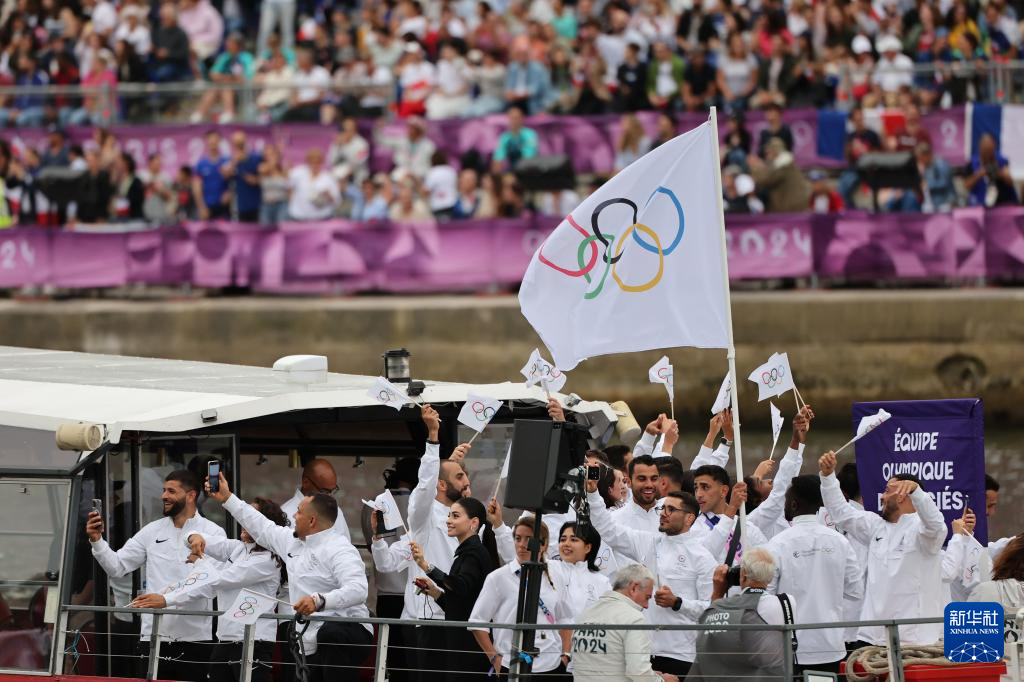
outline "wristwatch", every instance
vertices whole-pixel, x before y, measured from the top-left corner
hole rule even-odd
[[[726,447],[731,447],[732,443],[733,442],[729,440],[723,436],[720,440],[720,444]]]
[[[678,612],[681,608],[683,601],[681,597],[677,597],[672,607],[672,610]]]

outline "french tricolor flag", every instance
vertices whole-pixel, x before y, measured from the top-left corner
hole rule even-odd
[[[1024,177],[1024,105],[1004,105],[974,104],[968,106],[967,113],[969,130],[971,135],[970,146],[970,157],[976,156],[978,144],[982,135],[986,133],[994,135],[999,153],[1008,160],[1011,174],[1015,178]]]

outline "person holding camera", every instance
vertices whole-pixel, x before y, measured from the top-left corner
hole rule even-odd
[[[194,475],[186,469],[173,471],[165,478],[161,497],[163,517],[146,525],[115,553],[103,538],[104,522],[98,511],[90,512],[86,526],[93,556],[110,578],[116,579],[128,575],[145,564],[145,585],[163,587],[186,579],[194,568],[186,562],[191,552],[184,540],[191,533],[199,532],[211,538],[225,538],[224,529],[199,515],[196,505],[200,485]],[[206,679],[205,661],[209,658],[209,649],[203,645],[213,643],[212,618],[203,616],[182,616],[164,616],[159,633],[161,641],[158,675],[160,679],[196,682]],[[152,615],[141,615],[141,633],[138,652],[144,666],[151,645]],[[179,605],[183,610],[210,610],[212,605],[209,598],[198,598]]]
[[[660,515],[659,532],[652,533],[634,529],[617,521],[618,514],[612,514],[600,504],[594,481],[587,481],[588,499],[591,506],[591,522],[603,541],[611,545],[621,559],[638,561],[658,576],[659,585],[654,595],[656,607],[646,610],[648,623],[667,625],[694,624],[710,602],[712,591],[712,578],[717,563],[699,537],[689,532],[696,521],[699,511],[696,499],[687,492],[670,492],[658,507]],[[655,669],[685,678],[695,655],[695,631],[654,631],[652,638]]]
[[[718,566],[715,571],[711,606],[700,616],[699,623],[710,627],[700,633],[696,645],[696,659],[686,678],[686,682],[709,682],[726,679],[739,679],[766,682],[783,679],[784,665],[784,633],[780,631],[758,630],[720,630],[710,626],[744,624],[780,625],[793,622],[793,600],[784,594],[776,595],[768,594],[767,589],[777,570],[773,555],[766,548],[758,547],[745,552],[739,567]],[[730,588],[738,584],[742,591],[735,596],[726,596]]]

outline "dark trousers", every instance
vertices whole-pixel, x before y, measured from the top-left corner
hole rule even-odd
[[[243,646],[241,642],[219,642],[213,647],[209,660],[209,682],[238,682],[241,677],[241,659]],[[269,682],[273,656],[273,642],[265,641],[254,642],[253,663],[251,678],[252,682]]]
[[[326,680],[354,680],[359,678],[360,672],[356,668],[362,665],[370,656],[373,650],[373,637],[362,625],[354,623],[345,623],[327,622],[317,631],[317,653],[306,660],[310,667],[310,682],[322,682]]]
[[[214,641],[206,642],[161,642],[160,649],[160,660],[158,666],[157,679],[187,682],[205,682],[207,675],[207,664]],[[150,642],[139,642],[137,651],[141,657],[140,664],[139,677],[146,678],[150,646]]]
[[[662,656],[652,656],[652,666],[655,671],[666,673],[677,676],[681,679],[685,678],[691,668],[692,663],[673,658]]]
[[[294,659],[288,641],[288,630],[290,621],[279,621],[277,629],[277,647],[281,664],[278,669],[278,673],[276,676],[277,682],[294,682],[296,679],[296,671],[294,663]]]
[[[448,676],[443,672],[446,666],[445,651],[446,647],[445,628],[437,627],[420,626],[415,629],[415,667],[417,671],[414,675],[415,682],[443,682]]]
[[[804,665],[794,664],[794,680],[802,681],[804,677],[803,673],[806,671],[829,672],[834,673],[838,675],[840,671],[840,663],[843,661],[835,661],[837,662],[810,664]]]
[[[412,655],[415,645],[415,640],[413,636],[415,629],[408,626],[391,626],[389,630],[389,638],[387,654],[387,660],[388,678],[390,682],[410,682],[413,678],[409,669],[413,668],[414,659]],[[404,607],[404,595],[378,595],[376,605],[376,615],[381,618],[400,618]]]
[[[115,619],[111,613],[110,624],[111,633],[110,660],[110,677],[130,677],[137,676],[138,666],[135,657],[138,653],[139,628],[132,622],[126,622]]]

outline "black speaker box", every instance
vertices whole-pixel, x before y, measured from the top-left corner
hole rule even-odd
[[[555,486],[561,486],[569,470],[584,463],[587,449],[587,427],[570,422],[557,422],[546,420],[515,420],[504,505],[512,508],[531,511],[538,509],[553,513],[565,513],[568,509],[568,500],[563,494],[549,494]]]
[[[534,158],[519,160],[514,169],[515,174],[521,186],[528,191],[545,191],[568,190],[574,189],[576,185],[574,168],[568,156],[562,155],[535,156]]]
[[[920,182],[920,176],[914,155],[910,152],[870,152],[864,154],[858,159],[857,168],[868,185],[874,189],[885,188],[904,188],[913,189],[918,187]]]

